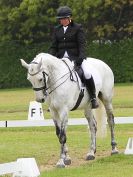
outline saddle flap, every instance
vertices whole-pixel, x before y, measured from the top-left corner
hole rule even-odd
[[[78,75],[81,80],[81,81],[84,85],[85,81],[85,78],[83,70],[81,67],[76,67],[75,70],[76,71]]]

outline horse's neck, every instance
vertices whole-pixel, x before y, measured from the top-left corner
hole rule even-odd
[[[54,72],[59,71],[62,64],[62,62],[58,59],[59,60],[54,60],[50,59],[49,61],[48,59],[47,66],[51,72],[51,70]]]
[[[57,59],[53,59],[49,58],[51,59],[45,59],[48,60],[44,62],[46,63],[44,64],[47,69],[48,74],[50,77],[50,82],[52,83],[56,82],[54,81],[58,79],[64,74],[63,68],[62,70],[63,62],[61,60]]]

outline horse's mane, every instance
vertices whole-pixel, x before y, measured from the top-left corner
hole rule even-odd
[[[33,60],[33,61],[38,63],[42,60],[46,61],[47,59],[47,62],[51,62],[51,60],[53,64],[53,61],[59,64],[61,63],[62,65],[62,59],[60,59],[48,53],[40,53],[38,54],[37,54]],[[73,68],[72,62],[67,58],[63,58],[63,60],[65,60],[67,64],[71,67],[72,66]]]
[[[33,60],[34,61],[39,63],[40,61],[41,60],[45,58],[46,60],[46,58],[53,59],[57,59],[57,58],[47,53],[41,53],[37,54]]]

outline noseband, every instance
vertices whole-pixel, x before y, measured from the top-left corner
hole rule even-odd
[[[45,93],[47,89],[46,80],[46,76],[48,76],[48,74],[47,73],[43,71],[42,74],[43,74],[43,78],[44,86],[42,87],[37,88],[33,87],[33,90],[38,91],[44,90]],[[39,69],[39,71],[33,74],[29,73],[29,75],[33,76],[38,74],[40,71]]]
[[[33,88],[33,90],[37,91],[44,90],[44,94],[45,93],[47,89],[46,80],[46,74],[48,77],[48,74],[47,73],[43,71],[42,74],[43,74],[43,78],[44,86],[39,88]]]

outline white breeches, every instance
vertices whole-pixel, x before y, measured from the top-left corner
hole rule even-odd
[[[86,59],[84,59],[81,65],[82,68],[84,72],[84,75],[86,79],[90,79],[92,75],[89,71],[88,67],[89,69],[89,64]]]

